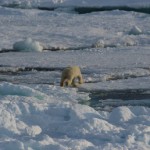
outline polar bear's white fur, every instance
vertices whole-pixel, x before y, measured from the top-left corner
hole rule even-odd
[[[68,67],[64,69],[62,73],[60,86],[64,87],[65,86],[70,86],[77,87],[78,85],[83,83],[83,78],[79,67],[77,66],[71,66],[73,67]],[[78,79],[78,83],[75,82],[76,79]]]

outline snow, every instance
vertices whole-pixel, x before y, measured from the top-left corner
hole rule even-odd
[[[115,109],[111,112],[96,112],[93,108],[84,105],[78,104],[70,99],[69,98],[64,101],[59,95],[61,91],[62,97],[71,96],[71,92],[64,89],[63,88],[64,92],[62,93],[62,88],[48,85],[46,86],[47,90],[51,91],[49,96],[46,94],[43,86],[38,85],[30,87],[22,85],[17,85],[9,83],[3,82],[1,84],[1,91],[7,91],[1,95],[0,98],[1,109],[0,114],[0,126],[1,140],[0,147],[8,150],[16,147],[18,149],[67,149],[109,149],[111,146],[111,149],[120,149],[122,146],[126,149],[131,149],[136,147],[138,149],[148,149],[149,147],[150,137],[149,133],[150,129],[149,125],[150,123],[150,109],[145,107],[119,107]],[[40,100],[36,97],[37,93],[44,95],[42,100]],[[36,89],[40,88],[42,92],[40,92]],[[15,91],[19,94],[11,94]],[[27,88],[30,94],[26,93]],[[11,88],[9,91],[8,88],[9,85]],[[18,91],[18,89],[19,87],[22,91]]]
[[[78,48],[79,49],[83,47],[91,48],[92,46],[101,41],[99,46],[110,47],[118,47],[131,46],[148,45],[150,42],[149,36],[150,32],[148,29],[150,24],[146,23],[150,20],[148,14],[139,14],[137,18],[137,13],[133,12],[129,12],[114,10],[116,11],[94,13],[81,15],[63,12],[56,11],[50,12],[45,11],[41,11],[33,9],[26,10],[22,9],[17,9],[5,8],[1,7],[0,12],[1,20],[0,24],[1,24],[0,28],[1,32],[1,42],[0,49],[9,49],[13,48],[14,43],[19,42],[17,41],[22,41],[27,38],[30,38],[37,42],[42,43],[43,48],[52,48],[52,47],[60,49]],[[136,36],[133,34],[129,34],[130,30],[136,25],[143,33]],[[113,30],[111,29],[113,26]],[[82,22],[82,24],[79,23]]]
[[[145,95],[149,96],[150,90],[150,62],[149,60],[150,52],[149,48],[150,44],[150,32],[149,28],[150,20],[149,14],[122,11],[116,10],[112,11],[96,12],[80,15],[76,13],[58,9],[52,12],[35,9],[21,9],[1,7],[0,8],[0,92],[0,149],[7,150],[48,150],[66,150],[70,149],[77,150],[118,150],[122,149],[127,150],[137,149],[138,150],[150,150],[150,109],[149,97],[143,97]],[[23,5],[29,8],[33,6],[93,6],[116,5],[148,6],[149,1],[140,1],[134,0],[131,2],[127,0],[121,1],[116,0],[112,1],[100,1],[96,0],[92,1],[88,0],[84,1],[60,0],[27,1],[1,0],[0,5],[4,4]],[[59,86],[62,69],[70,65],[79,65],[84,78],[85,83],[78,88],[63,88]],[[119,91],[123,92],[128,91],[138,91],[143,92],[140,98],[127,100],[114,98],[105,99],[97,97],[96,101],[91,95],[96,96],[103,96],[102,91],[115,91],[115,97]],[[98,109],[90,104],[96,102],[96,106],[102,105],[108,108],[102,107]],[[47,51],[52,48],[61,50],[59,51]],[[7,50],[12,50],[11,52],[7,52]],[[13,50],[18,50],[17,52],[13,52]],[[92,94],[96,92],[97,95]]]

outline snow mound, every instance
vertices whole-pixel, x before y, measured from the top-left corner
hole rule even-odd
[[[111,114],[110,117],[110,121],[116,123],[124,122],[128,121],[134,117],[134,115],[129,108],[125,107],[121,107],[114,109]]]
[[[94,48],[104,48],[106,46],[104,40],[99,40],[95,42],[92,46]]]
[[[42,132],[42,129],[38,126],[37,125],[35,126],[27,127],[26,130],[27,134],[32,137],[34,137],[38,135]]]
[[[122,35],[124,36],[119,37],[121,36],[111,37],[107,39],[102,40],[102,39],[97,40],[96,42],[92,44],[92,48],[106,48],[111,47],[109,48],[117,47],[132,46],[134,46],[138,44],[140,42],[138,42],[134,39],[128,35]],[[134,33],[135,35],[136,30],[135,33],[133,30],[132,34]]]
[[[43,48],[38,41],[35,41],[30,38],[28,38],[22,41],[17,42],[13,44],[13,49],[19,51],[33,51],[42,52]]]
[[[10,83],[4,82],[6,83],[0,84],[0,96],[12,95],[15,96],[13,95],[20,96],[31,97],[35,97],[40,100],[44,98],[46,95],[47,94],[44,94],[29,87],[24,86],[14,85]]]
[[[40,149],[44,150],[51,149],[65,150],[72,149],[90,149],[94,150],[103,149],[119,149],[123,147],[126,149],[143,149],[148,150],[150,147],[150,135],[149,137],[150,129],[150,108],[142,107],[120,107],[116,108],[111,112],[98,112],[92,108],[88,106],[78,104],[73,102],[68,96],[69,90],[55,86],[47,86],[32,85],[32,88],[27,86],[21,85],[16,85],[8,83],[0,83],[0,93],[5,91],[6,94],[0,95],[0,134],[1,136],[0,149],[11,150],[12,148],[25,150],[28,149]],[[14,93],[12,90],[17,91],[21,89],[23,91],[30,91],[30,97],[24,97],[19,94],[13,95],[9,95],[9,92]],[[42,93],[48,95],[41,101],[37,101],[34,96],[36,92]],[[77,100],[78,96],[73,95],[74,99]],[[66,99],[64,102],[64,97]]]
[[[142,30],[138,27],[137,26],[133,26],[130,31],[129,34],[136,35],[142,34]]]

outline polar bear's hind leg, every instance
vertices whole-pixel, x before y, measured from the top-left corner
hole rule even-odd
[[[75,87],[80,86],[78,85],[83,83],[83,78],[79,67],[77,66],[73,66],[71,67],[67,67],[67,68],[63,70],[61,78],[60,86],[64,87],[65,86],[71,86]]]
[[[82,75],[79,75],[72,80],[72,84],[71,84],[73,87],[77,87],[81,84],[83,84],[83,80]]]

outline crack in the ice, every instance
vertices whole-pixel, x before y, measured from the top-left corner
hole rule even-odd
[[[19,4],[12,3],[11,5],[11,3],[9,4],[0,5],[3,7],[15,8],[28,9],[37,9],[45,11],[54,11],[60,8],[63,10],[63,9],[66,10],[66,8],[73,10],[69,12],[72,12],[70,13],[75,12],[79,14],[83,14],[95,12],[108,11],[119,10],[128,11],[132,11],[137,12],[150,14],[150,8],[149,6],[145,7],[139,7],[123,6],[105,6],[99,7],[101,6],[94,7],[88,6],[84,7],[86,6],[81,7],[83,6],[76,7],[78,6],[72,7],[70,6],[66,7],[60,6],[50,7],[36,6],[32,6],[31,4],[31,6]]]
[[[5,74],[14,75],[20,74],[24,72],[39,71],[39,72],[42,71],[46,72],[49,71],[61,71],[65,68],[61,67],[13,67],[9,66],[11,67],[6,66],[8,67],[1,65],[0,68],[0,74],[4,74],[7,75]],[[1,69],[2,66],[3,69]]]

